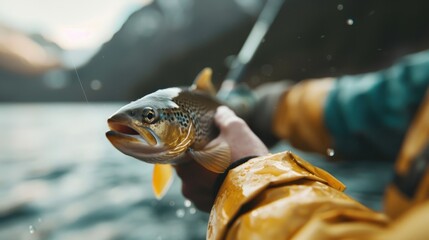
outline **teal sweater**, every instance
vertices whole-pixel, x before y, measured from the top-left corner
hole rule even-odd
[[[333,89],[328,96],[325,108],[325,124],[333,139],[333,147],[337,155],[346,159],[371,159],[390,160],[394,161],[399,151],[406,132],[412,121],[429,86],[429,50],[405,57],[389,68],[381,71],[359,75],[342,77],[337,80]]]

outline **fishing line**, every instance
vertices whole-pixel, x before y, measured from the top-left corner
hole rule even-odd
[[[75,64],[73,63],[75,62],[72,62],[74,69],[75,72],[79,82],[81,88],[85,99],[88,104],[89,102],[85,91],[81,80],[79,75]]]

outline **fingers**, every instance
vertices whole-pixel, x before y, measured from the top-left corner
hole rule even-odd
[[[215,122],[221,130],[227,128],[239,127],[242,128],[246,126],[247,124],[240,118],[229,108],[226,106],[219,106],[214,117],[215,118]]]
[[[232,110],[225,106],[222,106],[217,109],[215,116],[215,122],[218,126],[220,130],[220,135],[209,143],[209,145],[215,145],[225,141],[230,147],[231,151],[231,160],[238,160],[244,157],[265,155],[269,152],[266,147],[261,141],[250,129],[242,119],[236,116]],[[182,194],[193,202],[198,209],[208,212],[213,204],[213,187],[218,174],[211,172],[200,165],[195,161],[190,161],[176,166],[175,167],[177,174],[182,180]]]
[[[213,192],[213,187],[216,180],[218,174],[211,172],[203,167],[195,161],[190,161],[190,162],[177,165],[175,167],[177,174],[182,180],[182,193],[187,199],[191,200],[198,209],[207,212],[209,212],[213,204],[214,199]]]
[[[238,118],[232,110],[226,106],[221,106],[219,107],[218,107],[214,117],[216,123],[219,127],[225,125],[225,122],[230,121],[235,117],[236,118]]]
[[[268,153],[268,150],[262,141],[255,135],[244,121],[240,118],[236,116],[232,110],[225,106],[220,106],[217,110],[215,117],[215,123],[219,126],[221,133],[219,137],[214,141],[226,141],[229,146],[233,146],[231,149],[231,157],[233,161],[238,160],[244,157],[256,155],[264,155]]]

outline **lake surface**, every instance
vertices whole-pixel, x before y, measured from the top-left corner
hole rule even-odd
[[[107,129],[106,119],[124,103],[88,104],[0,104],[0,239],[22,239],[65,240],[86,239],[169,239],[180,240],[205,239],[205,235],[208,215],[200,212],[188,201],[180,195],[180,180],[176,178],[170,190],[160,202],[154,198],[151,188],[151,176],[152,166],[124,155],[111,146],[104,134]],[[297,152],[305,159],[330,171],[346,184],[350,195],[370,207],[379,209],[383,190],[391,175],[391,164],[371,161],[362,161],[358,164],[346,162],[328,163],[320,156]],[[272,151],[279,151],[290,148],[284,145],[280,145]]]
[[[205,239],[207,215],[200,212],[180,195],[180,181],[176,178],[170,190],[160,202],[154,198],[151,188],[151,176],[152,166],[124,155],[112,147],[104,135],[107,129],[106,118],[124,104],[9,104],[0,106],[0,197],[0,239],[160,239]]]

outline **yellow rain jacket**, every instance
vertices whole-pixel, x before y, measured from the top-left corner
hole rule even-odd
[[[342,192],[345,188],[343,184],[326,172],[306,162],[296,155],[290,152],[276,154],[252,159],[230,171],[219,191],[210,216],[207,239],[388,239],[427,239],[429,232],[427,225],[429,218],[429,174],[427,167],[412,199],[404,195],[394,183],[386,191],[386,214],[374,212],[352,199]],[[429,97],[427,97],[424,106],[418,115],[408,134],[396,166],[397,175],[405,175],[411,163],[428,143],[429,135]]]
[[[429,92],[427,87],[422,89],[426,95],[420,105],[403,142],[395,167],[396,174],[395,179],[386,191],[384,213],[376,212],[352,199],[342,192],[346,187],[327,172],[310,164],[291,152],[286,152],[251,159],[229,171],[218,193],[211,212],[208,226],[207,239],[371,239],[429,239]],[[307,81],[293,87],[281,97],[274,117],[273,131],[278,137],[289,139],[293,145],[309,150],[323,152],[335,142],[325,125],[324,106],[335,83],[331,78],[317,81]],[[429,82],[429,74],[425,81]],[[393,102],[394,107],[399,103]]]

